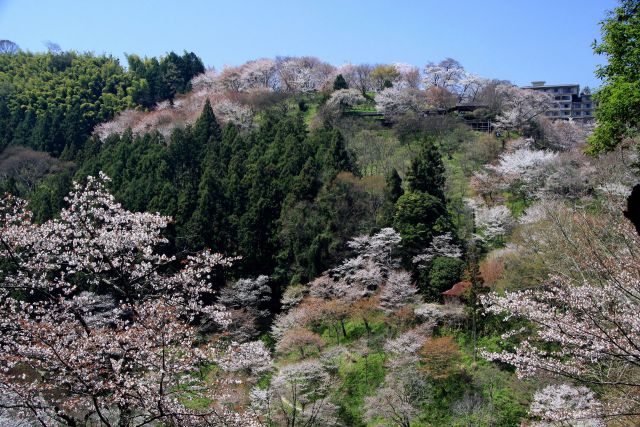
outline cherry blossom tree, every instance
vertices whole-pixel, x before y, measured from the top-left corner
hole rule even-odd
[[[421,77],[419,68],[409,64],[403,63],[394,63],[393,65],[398,73],[398,77],[394,85],[403,88],[419,89],[421,84]]]
[[[401,239],[398,233],[391,228],[384,228],[372,236],[363,235],[355,238],[348,242],[348,246],[355,251],[355,257],[347,259],[339,266],[327,271],[327,277],[319,279],[320,283],[312,283],[311,293],[323,297],[340,298],[346,301],[352,301],[369,296],[382,284],[388,273],[399,266],[399,258],[396,252],[397,247]]]
[[[473,74],[469,74],[465,72],[459,82],[459,95],[458,102],[467,102],[472,103],[478,100],[483,89],[489,84],[489,80]]]
[[[502,84],[495,89],[500,95],[502,99],[502,113],[497,117],[495,125],[499,128],[510,130],[513,129],[524,129],[529,123],[549,110],[553,105],[552,97],[548,94],[543,92],[527,89],[522,89],[516,86]]]
[[[270,353],[262,341],[253,341],[240,344],[233,341],[228,347],[222,356],[217,358],[218,363],[226,372],[244,372],[255,378],[271,370],[271,365],[272,361]]]
[[[474,217],[475,224],[479,231],[479,235],[482,240],[491,241],[497,238],[507,235],[515,225],[515,221],[509,209],[503,205],[497,205],[489,207],[484,205],[479,205],[474,211],[475,216]]]
[[[315,348],[318,352],[325,345],[324,340],[317,334],[302,327],[298,327],[287,331],[279,341],[276,348],[278,352],[283,353],[294,351],[298,351],[303,359],[308,354],[307,349],[310,347]]]
[[[329,99],[324,105],[322,111],[324,115],[331,119],[336,119],[343,113],[345,109],[351,107],[365,103],[366,99],[358,89],[343,89],[334,91]]]
[[[383,385],[377,389],[374,396],[365,397],[365,420],[370,422],[384,420],[400,427],[410,427],[415,419],[420,415],[420,407],[431,400],[431,388],[427,378],[416,369],[415,364],[412,359],[403,363],[395,364],[385,378]]]
[[[465,70],[459,62],[451,58],[446,58],[437,64],[430,62],[424,67],[424,83],[427,88],[434,86],[445,88],[452,92],[457,92],[460,80],[465,76]]]
[[[530,414],[543,420],[573,427],[604,427],[605,425],[603,421],[600,417],[603,412],[603,405],[595,397],[592,391],[583,386],[575,387],[568,384],[559,384],[557,385],[550,385],[540,390],[536,391],[533,397],[533,401],[530,406]]]
[[[283,366],[274,376],[267,390],[254,389],[252,395],[254,408],[269,422],[292,427],[332,426],[339,425],[337,417],[337,407],[329,401],[329,397],[333,381],[327,369],[317,360],[306,360]]]
[[[240,73],[242,90],[252,90],[256,89],[271,90],[275,90],[278,84],[277,77],[277,64],[275,60],[267,58],[262,58],[245,63],[242,67]]]
[[[569,150],[578,147],[586,146],[586,139],[590,132],[588,127],[573,120],[551,120],[544,118],[540,118],[539,122],[546,142],[550,148],[558,150]]]
[[[401,334],[396,338],[388,340],[384,345],[385,351],[396,356],[413,356],[417,362],[418,360],[418,353],[425,341],[430,337],[432,330],[433,323],[423,323],[418,327],[407,331]]]
[[[279,85],[280,90],[287,92],[312,92],[321,90],[326,83],[330,80],[330,76],[334,74],[335,68],[329,64],[325,63],[314,57],[286,57],[276,59],[278,73]]]
[[[558,154],[550,151],[538,150],[534,150],[527,148],[521,148],[514,151],[502,153],[495,165],[486,165],[485,169],[491,173],[495,174],[501,183],[507,187],[515,185],[519,185],[518,191],[531,194],[536,192],[543,184],[545,179],[550,173],[551,167],[558,157]]]
[[[465,70],[459,62],[452,58],[448,58],[437,64],[431,62],[426,65],[424,69],[424,84],[427,90],[432,93],[432,98],[437,97],[442,100],[446,99],[445,94],[453,95],[453,103],[474,102],[479,96],[484,87],[490,84],[488,80],[469,73]],[[440,107],[438,102],[433,104]],[[450,101],[446,104],[451,107]]]
[[[416,256],[411,261],[420,268],[425,266],[436,257],[440,256],[454,258],[460,258],[462,255],[462,251],[461,247],[453,242],[453,237],[451,232],[447,232],[433,238],[428,248],[423,253]]]
[[[249,107],[228,99],[222,99],[213,105],[213,109],[217,117],[220,117],[221,121],[234,123],[243,129],[250,129],[253,125],[253,121],[254,111]]]
[[[425,94],[425,98],[428,105],[433,108],[434,107],[443,110],[447,110],[455,106],[458,101],[458,96],[447,89],[443,87],[437,86],[431,86],[426,89]]]
[[[243,85],[241,73],[241,67],[225,66],[222,70],[218,75],[216,79],[216,89],[221,92],[238,92],[242,89]]]
[[[269,320],[270,312],[268,306],[271,301],[271,289],[268,283],[269,279],[267,275],[262,275],[254,279],[240,279],[231,285],[224,288],[220,291],[219,302],[225,306],[228,310],[230,321],[228,329],[235,340],[244,341],[254,339],[260,334],[260,326]]]
[[[289,285],[285,290],[281,299],[280,303],[283,310],[288,310],[298,305],[308,294],[309,290],[307,286],[299,285]]]
[[[420,299],[417,294],[418,290],[412,282],[411,275],[405,271],[394,271],[390,273],[388,278],[380,293],[380,305],[385,311],[390,312],[395,311],[409,305],[420,303]]]
[[[193,77],[190,83],[193,91],[198,92],[212,92],[216,89],[217,75],[215,68],[209,68],[203,73],[201,73]]]
[[[269,285],[269,277],[265,275],[261,275],[254,279],[242,279],[238,280],[231,285],[220,290],[219,302],[228,308],[247,308],[254,312],[256,316],[264,320],[269,316],[269,311],[267,307],[271,300],[271,289]]]
[[[255,425],[254,420],[215,406],[203,411],[187,409],[181,390],[198,382],[195,378],[184,380],[203,363],[215,356],[215,349],[210,345],[195,346],[198,336],[195,323],[208,319],[224,327],[229,321],[222,307],[204,304],[215,292],[209,279],[213,269],[229,265],[233,260],[207,251],[189,257],[176,269],[176,259],[157,252],[156,248],[166,242],[161,233],[170,219],[156,214],[128,212],[121,207],[104,188],[108,178],[101,174],[99,178],[89,177],[85,186],[77,184],[67,199],[69,205],[58,218],[39,225],[33,223],[24,201],[8,196],[0,201],[0,255],[3,260],[3,272],[0,284],[0,394],[3,398],[0,407],[9,408],[16,415],[44,426],[93,424],[129,426],[158,422],[183,426],[208,424]],[[207,392],[215,396],[214,388]]]
[[[401,115],[411,111],[416,112],[420,112],[426,108],[426,99],[422,93],[416,90],[400,88],[394,86],[383,90],[375,96],[376,106],[377,110],[386,116],[393,117]]]
[[[640,376],[638,369],[640,362],[640,321],[637,314],[640,310],[640,279],[638,265],[638,250],[640,239],[632,225],[623,219],[618,208],[613,207],[594,216],[578,211],[565,210],[563,216],[556,213],[544,235],[558,237],[548,243],[553,248],[541,249],[560,251],[549,263],[550,275],[547,282],[538,288],[506,293],[502,295],[491,294],[481,298],[488,313],[507,315],[505,319],[516,318],[526,320],[530,327],[509,332],[502,338],[514,341],[514,346],[501,352],[484,352],[485,357],[514,365],[521,377],[531,376],[539,372],[552,374],[588,385],[597,385],[608,400],[600,415],[609,417],[619,415],[637,415],[640,411],[640,402],[637,396],[640,389]],[[550,408],[545,417],[554,417]]]

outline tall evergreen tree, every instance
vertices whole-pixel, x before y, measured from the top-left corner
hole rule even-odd
[[[351,156],[346,147],[343,135],[339,130],[335,129],[331,131],[330,137],[328,157],[327,162],[327,166],[332,167],[335,172],[346,171],[355,173],[356,169],[352,161]]]
[[[424,139],[421,150],[418,155],[413,161],[407,175],[408,187],[410,191],[427,193],[432,195],[444,202],[445,169],[440,155],[437,148],[430,139]]]
[[[206,99],[202,112],[195,124],[193,130],[195,138],[204,145],[211,139],[218,141],[222,141],[222,133],[221,128],[212,109],[209,99]]]
[[[334,81],[333,88],[335,90],[348,89],[348,84],[342,75],[343,74],[338,74]]]
[[[203,171],[198,190],[197,197],[198,197],[196,209],[191,219],[197,242],[200,246],[209,247],[217,251],[223,251],[226,249],[224,243],[226,239],[223,234],[226,229],[223,222],[226,210],[224,204],[224,196],[221,182],[218,172],[220,168],[212,151],[210,152],[204,162]]]
[[[388,196],[391,202],[394,203],[405,193],[402,187],[402,180],[395,168],[393,168],[386,177],[386,181]]]

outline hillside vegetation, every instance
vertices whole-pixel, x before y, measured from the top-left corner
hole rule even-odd
[[[10,426],[504,426],[629,426],[639,424],[640,285],[637,183],[637,39],[638,1],[625,0],[602,25],[603,42],[595,48],[610,62],[598,71],[605,84],[598,94],[597,122],[551,121],[545,115],[554,101],[547,95],[473,75],[451,58],[419,68],[404,64],[334,66],[312,57],[263,58],[220,70],[206,69],[194,53],[170,54],[158,59],[129,55],[127,70],[112,57],[68,52],[37,54],[8,49],[0,55],[0,185],[6,193],[0,205],[0,424]]]

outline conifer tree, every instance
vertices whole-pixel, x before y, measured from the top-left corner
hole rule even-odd
[[[348,84],[342,75],[343,74],[338,74],[338,75],[335,80],[333,86],[334,91],[337,90],[347,89],[349,88]]]
[[[393,168],[387,176],[386,180],[388,195],[391,202],[394,203],[405,193],[402,187],[402,180],[395,168]]]
[[[347,150],[343,136],[339,130],[336,129],[331,132],[329,150],[328,166],[332,167],[337,172],[344,171],[355,172],[355,168],[351,160],[351,156]]]
[[[421,192],[431,194],[444,202],[445,169],[437,148],[430,139],[424,139],[421,151],[413,161],[407,174],[408,186],[409,190],[413,192]]]
[[[221,128],[212,109],[209,99],[206,99],[205,103],[201,114],[194,126],[194,136],[205,145],[211,139],[217,141],[221,141],[222,137],[222,133]]]

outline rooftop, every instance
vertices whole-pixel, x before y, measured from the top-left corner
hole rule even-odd
[[[551,84],[547,85],[545,81],[533,81],[530,86],[524,86],[523,88],[531,89],[532,88],[540,88],[545,87],[543,88],[563,87],[573,87],[578,86],[580,85],[575,83],[561,84]]]
[[[458,283],[457,283],[450,289],[444,292],[442,292],[442,295],[449,296],[462,296],[467,290],[471,288],[472,284],[471,282],[467,281],[463,281]]]

